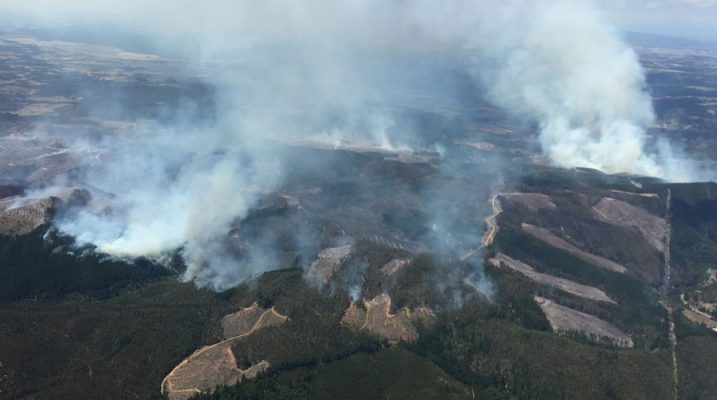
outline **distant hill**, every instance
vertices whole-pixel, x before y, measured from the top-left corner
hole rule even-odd
[[[717,43],[711,42],[680,38],[628,31],[622,34],[623,38],[630,44],[634,46],[663,48],[682,49],[717,51]]]

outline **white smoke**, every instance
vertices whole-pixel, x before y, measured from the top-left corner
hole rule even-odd
[[[276,185],[280,168],[273,154],[256,150],[251,143],[242,143],[246,138],[232,135],[216,140],[223,135],[214,130],[182,132],[166,130],[154,126],[149,129],[140,129],[132,133],[133,138],[110,138],[101,146],[112,152],[105,168],[88,172],[83,180],[85,184],[112,193],[106,198],[99,194],[94,205],[57,218],[55,222],[60,230],[75,237],[81,243],[91,243],[104,253],[123,258],[146,257],[162,261],[174,251],[181,248],[187,267],[184,279],[221,289],[236,284],[255,272],[247,268],[239,269],[227,253],[223,243],[233,221],[245,217],[264,189]]]
[[[264,2],[215,0],[201,1],[81,1],[70,7],[50,0],[36,0],[2,8],[34,13],[35,21],[73,23],[90,17],[135,29],[151,25],[148,39],[171,47],[184,44],[175,38],[188,37],[192,45],[182,49],[188,65],[220,89],[219,121],[206,129],[179,127],[162,131],[139,130],[128,137],[104,143],[113,156],[102,171],[88,173],[87,182],[110,193],[111,213],[84,212],[59,221],[60,229],[111,254],[128,257],[144,256],[159,259],[180,248],[189,267],[184,278],[219,288],[229,287],[246,276],[220,245],[232,222],[245,216],[263,191],[272,189],[281,182],[281,154],[265,140],[290,140],[326,132],[337,136],[371,138],[387,149],[396,145],[387,132],[393,123],[387,110],[377,112],[367,104],[413,106],[384,88],[363,55],[418,49],[452,53],[457,67],[469,70],[486,89],[491,100],[516,116],[539,123],[541,147],[556,166],[593,168],[611,173],[626,172],[682,181],[693,179],[695,169],[691,162],[677,159],[667,145],[658,146],[656,152],[648,152],[646,130],[655,120],[639,59],[589,0],[507,0],[403,1],[355,0],[343,2],[317,0]],[[348,122],[324,125],[329,112]],[[369,126],[369,132],[357,132],[355,126]]]
[[[540,123],[540,145],[555,165],[563,167],[588,167],[611,173],[629,173],[659,177],[675,181],[692,180],[696,169],[688,162],[677,162],[669,151],[650,153],[645,151],[647,129],[653,124],[655,119],[649,95],[646,91],[645,74],[634,51],[621,41],[619,35],[591,3],[583,1],[569,1],[553,2],[539,1],[529,5],[525,2],[517,17],[510,11],[504,24],[518,29],[507,29],[497,45],[485,48],[498,67],[480,75],[488,84],[493,101],[516,113],[528,116]],[[517,25],[524,15],[530,15],[530,21]]]

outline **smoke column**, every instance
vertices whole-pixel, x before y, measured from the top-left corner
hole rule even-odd
[[[392,126],[392,112],[370,106],[375,104],[409,106],[405,99],[381,89],[380,68],[366,61],[364,54],[378,52],[386,55],[405,50],[426,50],[455,53],[456,67],[469,71],[491,100],[516,117],[538,123],[540,144],[554,165],[565,167],[591,167],[610,173],[625,172],[682,181],[694,179],[692,163],[676,159],[665,144],[657,152],[646,152],[646,130],[655,119],[639,59],[589,0],[433,1],[276,1],[155,1],[79,1],[66,6],[47,0],[36,0],[13,6],[0,6],[31,14],[39,23],[71,23],[89,19],[112,22],[133,29],[151,25],[146,38],[160,45],[178,47],[186,62],[220,90],[216,121],[199,126],[178,124],[169,128],[143,127],[127,137],[102,143],[109,152],[116,154],[102,171],[89,171],[85,182],[112,194],[112,214],[83,212],[60,219],[58,228],[85,243],[94,243],[103,252],[124,257],[145,256],[160,260],[180,247],[189,269],[183,278],[220,289],[231,286],[263,268],[264,263],[237,268],[221,244],[232,222],[245,216],[261,195],[281,184],[281,151],[270,143],[320,135],[379,140],[389,147],[386,127]],[[192,46],[181,47],[182,40],[168,41],[167,36],[191,38]]]
[[[645,76],[635,53],[621,41],[617,33],[588,2],[534,2],[529,5],[523,2],[521,10],[510,10],[505,17],[506,26],[519,26],[518,30],[508,29],[499,37],[497,46],[485,48],[487,54],[494,59],[497,69],[481,76],[488,84],[491,98],[498,104],[515,113],[528,116],[540,123],[540,140],[543,150],[555,165],[563,167],[589,167],[612,173],[624,172],[665,178],[669,180],[690,180],[690,172],[675,166],[669,151],[653,154],[645,153],[645,130],[655,121],[651,101],[645,89]],[[519,25],[511,22],[516,17],[513,12],[531,16],[532,21]]]

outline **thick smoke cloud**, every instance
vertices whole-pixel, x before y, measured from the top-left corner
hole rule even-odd
[[[278,163],[261,152],[247,155],[247,146],[242,147],[243,151],[233,150],[232,139],[214,143],[206,136],[218,133],[164,131],[156,127],[148,131],[135,132],[139,142],[130,143],[113,140],[103,145],[113,152],[106,167],[85,175],[84,183],[112,194],[106,198],[96,195],[99,208],[82,209],[78,212],[58,216],[56,223],[61,230],[76,237],[79,242],[95,244],[101,252],[121,257],[133,258],[142,256],[162,260],[174,250],[180,249],[188,267],[184,279],[197,279],[198,283],[221,287],[223,280],[237,282],[256,271],[246,271],[230,280],[226,275],[217,279],[214,272],[223,270],[231,258],[223,244],[233,220],[244,217],[260,195],[260,187],[271,187],[277,179]]]
[[[589,167],[612,173],[626,172],[680,181],[689,180],[694,171],[677,164],[669,150],[653,153],[646,152],[646,129],[655,122],[650,98],[645,89],[645,77],[636,54],[621,41],[617,32],[604,20],[603,16],[589,5],[582,2],[539,2],[518,12],[530,14],[534,22],[524,24],[517,30],[507,30],[496,47],[487,47],[488,54],[495,59],[498,69],[483,74],[484,81],[490,81],[489,88],[493,101],[516,113],[526,115],[539,122],[541,146],[554,164],[563,167]],[[509,27],[514,16],[508,15],[505,23]]]
[[[542,149],[555,165],[563,167],[592,167],[611,173],[622,172],[649,175],[675,180],[690,180],[692,172],[689,162],[675,162],[668,145],[653,153],[646,151],[646,129],[655,121],[643,73],[637,58],[591,2],[579,0],[551,1],[366,1],[194,1],[82,1],[69,4],[37,0],[2,8],[33,15],[34,22],[71,24],[92,19],[143,32],[157,47],[170,47],[192,69],[218,89],[216,118],[199,124],[178,123],[169,127],[142,126],[124,138],[108,140],[101,145],[110,155],[104,169],[89,172],[85,182],[110,194],[106,199],[112,212],[85,211],[65,216],[57,223],[61,230],[114,256],[163,258],[180,248],[188,267],[185,278],[220,289],[235,284],[256,271],[237,271],[222,243],[233,222],[245,216],[263,194],[282,183],[282,155],[277,144],[312,138],[340,142],[361,140],[375,142],[384,147],[416,146],[410,135],[398,138],[388,135],[396,117],[391,107],[411,107],[407,96],[387,90],[380,60],[408,51],[429,51],[450,55],[457,68],[469,71],[491,100],[515,117],[538,123]]]

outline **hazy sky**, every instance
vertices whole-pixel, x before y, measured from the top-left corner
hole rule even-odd
[[[679,37],[707,40],[717,42],[717,0],[602,0],[594,2],[604,9],[611,19],[620,29]],[[211,13],[211,7],[207,7],[205,2],[178,0],[168,2],[164,0],[150,1],[127,0],[0,0],[0,11],[32,11],[36,16],[41,15],[43,21],[55,21],[70,14],[81,16],[81,20],[89,15],[116,18],[140,19],[148,10],[155,11],[171,6],[173,12],[186,10],[188,15],[196,15],[198,8],[203,8],[200,13]],[[232,4],[230,0],[217,0],[216,3],[223,5]],[[286,1],[287,7],[296,7],[296,2]],[[5,26],[8,22],[6,18],[0,20]],[[12,18],[16,23],[18,18]],[[560,2],[565,0],[554,0]]]
[[[616,25],[623,29],[644,32],[662,34],[670,36],[717,41],[717,0],[659,0],[651,1],[629,0],[604,0],[600,2]]]

